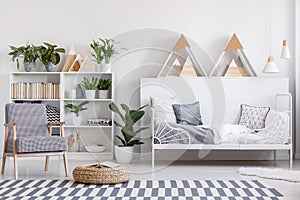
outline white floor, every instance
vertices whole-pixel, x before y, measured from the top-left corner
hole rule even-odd
[[[133,176],[132,179],[159,179],[164,180],[175,179],[180,180],[184,179],[197,180],[206,180],[204,179],[214,180],[218,179],[223,180],[238,180],[245,179],[252,180],[257,179],[269,186],[272,186],[282,193],[287,200],[295,200],[300,198],[300,183],[293,183],[284,181],[264,179],[256,177],[243,176],[237,173],[237,168],[244,166],[254,167],[284,168],[288,169],[289,167],[288,161],[278,161],[275,163],[272,161],[200,161],[177,161],[172,163],[162,162],[157,162],[155,171],[153,173],[150,162],[142,161],[136,161],[129,165],[133,172]],[[49,171],[47,173],[43,171],[44,165],[44,160],[34,158],[32,159],[19,158],[19,179],[72,179],[71,173],[69,178],[64,176],[63,161],[56,159],[50,159]],[[13,163],[11,159],[8,158],[6,168],[5,175],[1,176],[2,179],[13,179]],[[83,161],[69,160],[69,165],[70,173],[76,166],[85,165],[96,163],[92,161]],[[295,160],[293,170],[300,170],[300,160]]]

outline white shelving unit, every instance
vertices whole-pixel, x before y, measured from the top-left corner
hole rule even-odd
[[[94,119],[105,118],[110,119],[113,123],[113,113],[109,110],[108,106],[114,99],[114,77],[113,73],[89,72],[12,72],[10,75],[11,88],[10,89],[10,96],[11,102],[27,103],[32,102],[36,102],[56,107],[60,112],[60,121],[65,121],[68,123],[64,126],[64,130],[66,138],[73,134],[75,139],[72,150],[69,154],[73,158],[81,159],[88,155],[89,155],[100,160],[105,159],[113,159],[113,146],[114,142],[113,125],[107,126],[90,125],[85,122],[89,119]],[[84,97],[79,99],[71,98],[72,89],[76,89],[78,84],[80,84],[84,76],[89,78],[94,77],[106,79],[111,79],[112,84],[109,90],[109,99],[85,99]],[[57,99],[35,98],[13,98],[12,87],[12,83],[38,83],[36,82],[49,83],[54,83],[59,84],[59,96]],[[68,103],[78,104],[84,101],[90,102],[86,105],[85,105],[88,109],[79,113],[82,119],[82,123],[78,126],[74,125],[68,109],[65,108],[65,104]],[[86,152],[84,145],[101,144],[106,146],[105,150],[100,153],[94,153]],[[80,148],[78,145],[78,131],[80,134]],[[79,148],[82,152],[77,152]]]

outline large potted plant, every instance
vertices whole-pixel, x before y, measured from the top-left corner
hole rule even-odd
[[[85,89],[86,98],[89,99],[94,99],[95,97],[96,91],[98,84],[98,78],[94,77],[93,77],[90,79],[86,77],[84,77],[81,84]]]
[[[99,79],[98,85],[97,85],[99,92],[99,98],[102,99],[107,99],[109,94],[109,91],[108,91],[111,85],[111,80],[109,79],[101,79],[103,78]]]
[[[52,72],[56,71],[57,67],[56,67],[57,65],[60,61],[60,54],[58,53],[65,53],[65,50],[66,49],[57,47],[57,45],[53,45],[49,43],[44,42],[43,45],[39,46],[39,58],[40,60],[43,64],[48,72]]]
[[[119,163],[129,163],[132,161],[133,155],[133,149],[134,145],[138,145],[143,144],[137,136],[140,132],[148,128],[149,127],[141,127],[136,130],[134,126],[143,116],[145,112],[143,109],[148,105],[145,105],[135,110],[134,109],[130,109],[126,104],[121,104],[121,108],[125,111],[125,114],[122,114],[117,106],[114,102],[113,102],[109,104],[109,106],[110,110],[119,115],[121,121],[119,122],[115,120],[114,119],[114,124],[120,128],[121,130],[121,135],[116,135],[117,138],[121,141],[121,145],[116,145],[115,148],[115,154],[116,158]]]
[[[112,57],[116,54],[117,54],[117,51],[115,47],[115,42],[113,39],[109,39],[105,38],[103,39],[99,38],[99,41],[97,41],[93,40],[93,44],[92,42],[90,45],[94,52],[90,54],[95,58],[96,62],[96,69],[97,71],[110,72],[111,70],[111,66],[110,61]]]
[[[31,72],[36,71],[36,60],[38,59],[39,55],[38,47],[28,43],[26,46],[14,47],[16,46],[8,46],[12,49],[11,50],[8,55],[12,56],[11,57],[11,61],[16,61],[17,65],[17,69],[19,70],[20,63],[19,59],[23,59],[24,69],[27,72]]]
[[[87,101],[85,101],[79,104],[76,104],[68,103],[65,105],[65,109],[66,108],[70,109],[70,112],[74,114],[72,115],[71,115],[73,123],[75,126],[79,126],[80,125],[82,120],[80,115],[79,115],[81,111],[87,110],[88,109],[84,107],[82,107],[90,102]]]

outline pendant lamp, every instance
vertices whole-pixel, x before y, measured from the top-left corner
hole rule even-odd
[[[275,73],[279,72],[279,71],[276,65],[272,56],[269,56],[266,64],[265,65],[263,72],[266,73]]]
[[[283,45],[281,53],[281,59],[291,59],[291,57],[288,45],[288,41],[287,40],[283,40]]]

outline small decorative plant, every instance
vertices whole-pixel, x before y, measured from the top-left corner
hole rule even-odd
[[[109,79],[99,79],[98,85],[97,86],[99,90],[108,90],[110,88],[111,84],[111,80]]]
[[[43,63],[46,68],[48,67],[49,63],[53,63],[51,64],[56,65],[60,62],[60,54],[58,53],[65,53],[65,50],[66,49],[57,47],[57,45],[53,45],[49,43],[44,42],[43,45],[39,46],[39,58],[42,63]]]
[[[95,58],[97,64],[102,64],[103,60],[104,60],[105,65],[106,64],[110,63],[110,59],[116,54],[118,53],[115,47],[115,42],[113,39],[109,39],[105,38],[103,39],[99,38],[99,41],[95,41],[94,39],[92,44],[90,44],[90,45],[94,52],[90,54]]]
[[[23,63],[36,63],[34,62],[38,59],[39,55],[38,47],[35,46],[29,43],[25,46],[16,47],[14,46],[8,46],[12,49],[11,50],[8,55],[12,56],[11,59],[11,61],[16,61],[17,63],[17,69],[19,69],[20,64],[19,59],[23,58]]]
[[[98,85],[98,78],[94,77],[91,78],[91,80],[86,77],[84,77],[82,81],[82,86],[87,90],[96,90]]]
[[[87,101],[85,101],[81,103],[77,105],[78,104],[67,103],[65,106],[65,107],[70,109],[71,112],[75,113],[76,117],[78,117],[80,112],[84,110],[88,110],[86,109],[88,108],[82,107],[90,102]]]
[[[101,46],[99,41],[97,41],[93,40],[93,43],[90,44],[90,47],[93,49],[94,53],[91,52],[91,55],[94,57],[97,64],[102,64],[103,59],[102,44]]]
[[[122,114],[119,109],[114,102],[113,102],[109,104],[109,106],[110,110],[114,112],[120,116],[121,122],[114,121],[115,125],[121,128],[122,137],[121,137],[117,135],[116,137],[122,142],[123,146],[132,146],[136,145],[143,144],[136,136],[138,133],[148,128],[149,127],[142,127],[137,130],[134,129],[134,125],[142,118],[145,113],[143,109],[148,105],[145,105],[135,110],[130,109],[126,104],[121,104],[121,108],[125,111],[125,114]]]

